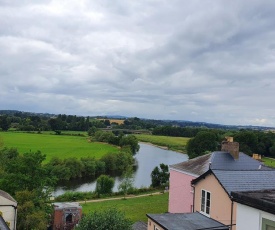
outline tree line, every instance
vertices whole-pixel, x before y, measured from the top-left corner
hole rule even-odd
[[[248,155],[252,156],[253,152],[262,155],[271,157],[275,157],[275,133],[271,132],[267,132],[251,130],[245,130],[233,131],[221,130],[219,131],[210,129],[206,131],[201,131],[197,133],[195,137],[191,138],[188,142],[186,148],[188,154],[190,158],[193,158],[207,153],[212,151],[216,151],[221,149],[221,143],[225,138],[227,136],[232,136],[235,142],[238,142],[240,146],[240,151]]]

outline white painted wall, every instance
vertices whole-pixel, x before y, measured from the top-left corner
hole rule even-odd
[[[236,226],[236,230],[261,230],[262,228],[262,218],[264,218],[270,220],[275,221],[275,215],[256,209],[248,206],[237,203],[237,207]]]
[[[16,229],[16,226],[13,224],[16,223],[16,212],[14,208],[10,206],[0,206],[0,211],[2,212],[2,216],[5,221],[10,223],[10,229],[12,230]],[[17,206],[17,203],[5,198],[5,197],[0,196],[0,205],[12,205]]]

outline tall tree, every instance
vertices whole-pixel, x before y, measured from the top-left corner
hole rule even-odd
[[[168,184],[169,178],[169,170],[168,165],[161,163],[159,167],[155,167],[151,173],[151,179],[152,183],[151,186],[154,187],[164,186]]]
[[[123,178],[121,182],[118,187],[119,191],[123,192],[124,196],[124,200],[125,199],[127,194],[133,187],[134,179],[133,175],[133,171],[129,168],[123,175]]]
[[[217,150],[218,143],[218,139],[216,135],[211,131],[200,131],[195,137],[190,139],[187,144],[186,148],[189,158],[193,158],[198,156],[203,155],[208,151],[213,151]]]
[[[100,196],[100,194],[108,194],[112,193],[112,190],[114,186],[114,179],[109,176],[105,175],[102,175],[97,179],[96,184],[96,190],[95,190],[98,195],[99,198]]]

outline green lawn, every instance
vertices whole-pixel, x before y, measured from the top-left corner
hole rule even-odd
[[[267,166],[275,168],[275,159],[273,158],[262,158],[262,160],[266,166]]]
[[[20,153],[30,152],[30,151],[34,152],[39,150],[47,156],[46,162],[50,160],[54,156],[64,159],[64,158],[75,157],[79,158],[83,157],[92,156],[90,157],[100,158],[104,155],[109,152],[117,152],[120,150],[118,148],[107,144],[94,142],[89,142],[87,137],[80,136],[58,135],[53,135],[48,132],[40,134],[33,133],[11,132],[0,132],[0,137],[2,140],[4,147],[12,147],[17,148]]]
[[[163,146],[167,147],[172,150],[185,152],[185,147],[187,143],[190,138],[180,137],[179,137],[159,136],[155,135],[137,134],[135,135],[139,141],[145,142],[149,142],[156,145]]]
[[[139,220],[147,222],[147,219],[146,214],[149,213],[163,213],[168,211],[168,193],[164,193],[166,194],[150,196],[129,199],[113,200],[109,201],[95,202],[91,203],[81,204],[83,208],[83,212],[86,213],[97,210],[103,210],[108,209],[112,207],[114,207],[124,212],[127,218],[131,219],[134,222],[139,221]]]

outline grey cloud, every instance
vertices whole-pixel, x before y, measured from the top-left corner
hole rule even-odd
[[[48,112],[90,115],[107,114],[118,114],[152,118],[193,120],[229,124],[250,124],[275,125],[274,111],[272,107],[274,95],[274,52],[275,2],[270,0],[214,1],[151,0],[131,1],[89,1],[83,0],[66,2],[60,1],[28,1],[0,1],[0,81],[0,107],[4,109],[16,109],[41,112]]]

